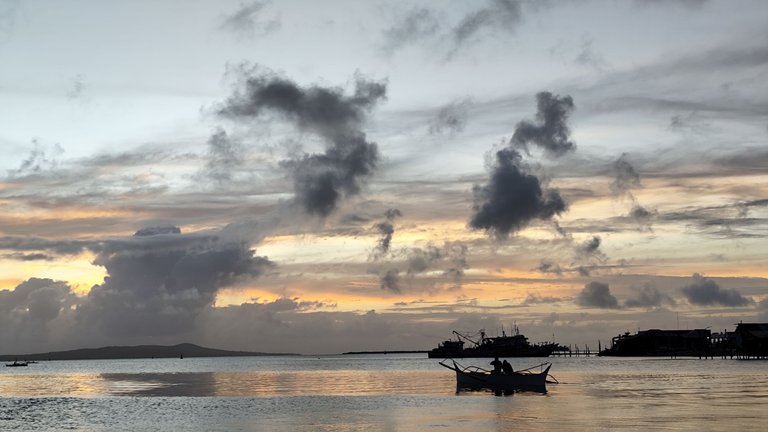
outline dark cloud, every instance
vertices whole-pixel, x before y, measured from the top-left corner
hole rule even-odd
[[[243,79],[239,89],[218,112],[223,116],[242,120],[255,119],[267,113],[275,113],[293,123],[302,131],[311,131],[324,139],[328,146],[323,154],[309,154],[283,163],[293,174],[296,200],[308,213],[326,216],[334,210],[341,198],[359,193],[363,181],[374,173],[379,159],[379,152],[376,144],[367,140],[361,128],[367,114],[374,105],[386,97],[386,84],[357,77],[354,95],[345,96],[341,89],[315,86],[303,88],[291,81],[268,72],[262,73],[255,69],[243,71]]]
[[[586,240],[581,244],[576,247],[577,254],[581,257],[586,257],[601,256],[603,255],[600,248],[602,241],[599,236],[594,236]]]
[[[465,272],[463,271],[469,268],[469,264],[466,256],[468,249],[465,244],[458,242],[447,242],[445,246],[447,261],[448,259],[448,267],[443,271],[443,275],[451,278],[453,282],[453,289],[461,289]]]
[[[440,23],[434,12],[425,8],[413,8],[406,13],[399,17],[398,21],[392,26],[383,31],[384,39],[385,39],[381,49],[384,54],[389,55],[400,49],[418,42],[436,34],[440,27]]]
[[[211,179],[218,182],[226,182],[232,180],[233,172],[243,164],[244,154],[244,150],[241,144],[237,141],[230,138],[224,129],[218,129],[214,134],[210,136],[207,143],[208,147],[207,162],[204,174]]]
[[[49,240],[37,237],[21,236],[5,236],[0,238],[0,250],[13,250],[22,252],[35,251],[44,251],[62,255],[75,255],[81,253],[89,247],[95,245],[96,242],[72,240],[68,241],[64,240]]]
[[[641,188],[640,176],[629,161],[627,153],[623,153],[612,165],[612,170],[615,176],[614,180],[611,184],[610,189],[615,196],[621,196],[627,194],[631,195],[631,189]]]
[[[212,305],[220,288],[230,286],[238,281],[258,276],[273,264],[267,258],[257,256],[245,244],[224,242],[217,236],[182,235],[169,228],[139,230],[132,239],[107,243],[97,254],[93,263],[105,268],[107,275],[102,284],[94,286],[78,309],[78,318],[91,329],[98,329],[105,335],[111,337],[128,337],[175,334],[192,331],[196,317],[205,309]]]
[[[537,99],[537,105],[536,124],[528,121],[522,121],[518,123],[510,144],[515,147],[521,148],[528,152],[530,144],[536,145],[545,151],[548,155],[557,157],[574,150],[576,146],[570,138],[570,130],[567,123],[568,118],[574,107],[573,99],[569,96],[561,97],[548,92],[541,92],[536,95]]]
[[[638,221],[645,221],[649,219],[658,213],[657,211],[653,210],[649,210],[641,206],[637,205],[632,208],[630,212],[630,217]]]
[[[270,5],[270,1],[255,1],[247,4],[241,4],[238,10],[223,20],[220,26],[221,29],[231,31],[242,37],[252,37],[258,35],[265,35],[270,33],[279,29],[281,24],[277,16],[270,19],[263,19],[262,15],[265,9]]]
[[[605,283],[593,281],[585,285],[584,289],[576,296],[576,304],[585,307],[591,307],[607,309],[617,309],[620,307],[617,299],[610,292],[609,285]]]
[[[430,124],[429,129],[429,133],[434,135],[446,133],[452,135],[463,131],[466,125],[472,103],[468,98],[463,100],[449,104],[441,108],[437,115]]]
[[[74,303],[75,297],[70,288],[65,282],[38,278],[31,278],[17,286],[12,290],[0,290],[0,313],[6,318],[10,315],[20,315],[29,320],[45,323],[57,318],[62,309]]]
[[[178,227],[170,225],[165,226],[149,227],[138,229],[133,235],[137,237],[148,236],[152,236],[166,234],[181,234],[181,229]]]
[[[380,279],[380,289],[390,291],[396,293],[401,293],[399,270],[397,269],[388,269]]]
[[[731,307],[738,307],[755,303],[752,299],[742,296],[736,289],[724,289],[720,287],[718,283],[711,279],[705,277],[698,273],[693,274],[693,282],[682,289],[682,291],[689,303],[701,306],[713,306],[717,305]]]
[[[407,257],[407,273],[410,277],[424,272],[431,268],[433,264],[443,259],[444,255],[443,251],[440,248],[430,245],[424,248],[412,248],[408,250]]]
[[[482,31],[488,29],[496,29],[510,32],[514,32],[522,20],[522,14],[520,2],[515,0],[489,0],[484,8],[476,10],[464,16],[452,30],[452,37],[453,47],[451,50],[451,55]]]
[[[0,258],[5,259],[19,261],[50,261],[54,260],[54,257],[50,255],[42,253],[11,253],[9,254],[4,254],[0,255]]]
[[[411,291],[432,291],[437,289],[452,290],[461,289],[465,275],[464,271],[469,267],[467,256],[468,249],[466,245],[460,242],[445,242],[441,247],[430,245],[423,247],[404,248],[391,254],[392,261],[370,269],[370,273],[379,275],[381,288],[400,293],[407,289]]]
[[[644,231],[653,232],[652,222],[655,217],[659,212],[655,210],[648,209],[638,204],[635,204],[630,211],[628,216],[635,224],[639,225],[639,231]]]
[[[534,293],[529,293],[523,302],[524,305],[543,304],[549,304],[558,303],[564,300],[561,298],[549,296],[542,296],[538,294]]]
[[[762,173],[768,164],[768,148],[762,147],[748,147],[740,149],[738,153],[734,153],[724,156],[719,157],[713,160],[713,164],[720,168],[726,168],[731,169],[734,175],[743,175],[747,173]]]
[[[765,238],[763,226],[768,222],[765,218],[753,218],[748,216],[751,209],[768,205],[768,200],[759,199],[713,206],[695,207],[684,208],[680,211],[659,214],[657,219],[667,222],[687,222],[689,228],[695,228],[706,234],[718,238]]]
[[[58,157],[64,153],[64,149],[58,143],[51,146],[47,146],[34,139],[32,142],[32,147],[27,158],[23,160],[17,169],[8,171],[9,177],[17,177],[41,174],[44,172],[56,169],[58,165]]]
[[[671,306],[677,305],[674,299],[668,295],[660,292],[656,286],[650,283],[646,283],[636,291],[636,297],[625,301],[625,306],[629,308],[654,308],[666,305]]]
[[[6,353],[24,347],[28,344],[38,344],[42,347],[55,342],[55,335],[60,328],[72,329],[61,324],[71,319],[78,299],[67,283],[50,279],[30,278],[17,286],[12,290],[0,290],[0,341]]]
[[[474,187],[474,214],[469,222],[472,229],[484,229],[498,238],[503,239],[525,227],[534,219],[547,220],[567,210],[567,204],[556,189],[543,189],[539,178],[530,173],[520,154],[512,149],[501,149],[496,154],[496,164],[492,169],[490,181],[487,185]]]
[[[385,211],[385,216],[386,220],[378,223],[374,225],[374,229],[381,235],[381,237],[376,248],[376,253],[375,257],[379,258],[389,252],[391,241],[395,231],[394,228],[393,221],[397,218],[402,216],[402,214],[398,209],[392,208]]]
[[[557,263],[549,260],[542,260],[537,268],[537,270],[543,273],[552,273],[558,275],[562,275],[564,271],[561,266]]]

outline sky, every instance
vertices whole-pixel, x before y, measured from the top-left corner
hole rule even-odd
[[[195,343],[223,349],[314,354],[367,350],[430,349],[456,332],[508,334],[515,326],[533,341],[596,348],[618,334],[652,328],[732,330],[738,322],[768,322],[768,4],[761,0],[361,1],[193,1],[0,0],[0,353],[26,353],[111,345]]]

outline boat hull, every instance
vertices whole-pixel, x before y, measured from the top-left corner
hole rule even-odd
[[[454,361],[452,366],[441,362],[440,364],[455,371],[456,375],[456,387],[457,391],[466,390],[479,390],[486,389],[499,392],[499,391],[508,392],[519,390],[527,390],[541,392],[546,392],[546,387],[547,379],[551,365],[550,363],[541,373],[517,372],[509,374],[498,374],[483,372],[462,370]]]
[[[428,352],[428,358],[493,358],[497,357],[502,358],[504,357],[509,358],[538,357],[542,358],[549,357],[556,348],[556,346],[548,346],[534,347],[523,349],[483,349],[469,348],[458,351],[451,351],[435,349]]]

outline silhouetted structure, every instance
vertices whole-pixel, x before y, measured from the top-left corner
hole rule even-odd
[[[738,323],[734,334],[734,339],[736,347],[736,353],[739,358],[749,358],[768,359],[768,323]]]
[[[708,357],[711,353],[711,331],[707,329],[683,330],[671,330],[649,329],[651,330],[639,331],[636,335],[631,335],[627,332],[612,339],[612,346],[599,353],[600,356],[690,356]]]
[[[502,329],[502,336],[488,337],[482,329],[479,333],[480,339],[476,340],[471,337],[455,331],[453,333],[459,338],[456,340],[446,340],[427,353],[429,358],[481,358],[504,357],[549,357],[553,351],[565,348],[555,343],[530,344],[526,336],[519,333],[518,327],[514,326],[514,335],[508,336]],[[464,340],[470,342],[472,346],[464,348]]]

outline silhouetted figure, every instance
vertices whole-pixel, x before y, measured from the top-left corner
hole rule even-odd
[[[490,365],[494,367],[493,371],[491,372],[494,374],[500,374],[502,370],[502,362],[500,361],[499,360],[496,356],[492,362],[490,362]]]
[[[502,364],[502,370],[504,374],[513,374],[513,369],[510,363],[505,359]]]

